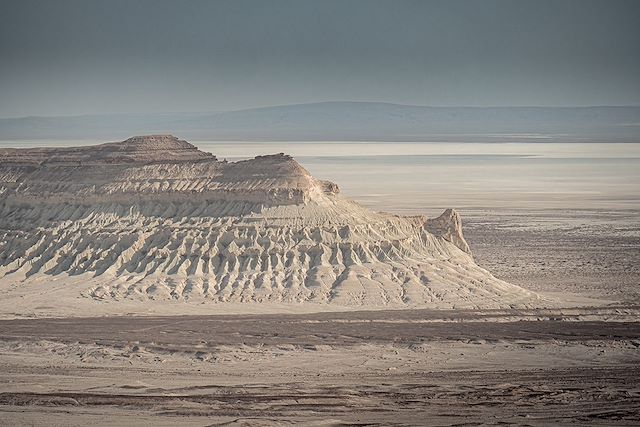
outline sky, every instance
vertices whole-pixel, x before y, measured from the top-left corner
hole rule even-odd
[[[101,0],[0,0],[0,117],[127,113],[221,111],[273,105],[327,101],[376,101],[431,106],[640,105],[640,1],[600,0],[444,0],[440,1],[418,0],[233,0],[229,1]]]

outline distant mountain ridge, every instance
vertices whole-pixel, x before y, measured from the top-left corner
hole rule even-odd
[[[232,140],[338,141],[343,140],[380,141],[528,141],[537,140],[567,142],[582,141],[613,142],[640,142],[640,107],[629,106],[563,107],[432,107],[370,102],[322,102],[257,108],[216,113],[109,114],[62,117],[32,117],[0,119],[0,140],[53,138],[58,139],[82,139],[86,138],[117,139],[131,134],[166,133],[177,133],[191,139]]]

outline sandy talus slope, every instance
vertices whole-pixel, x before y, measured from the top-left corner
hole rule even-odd
[[[460,216],[452,209],[435,219],[375,213],[339,196],[336,184],[316,179],[290,157],[282,154],[233,163],[221,161],[172,136],[134,137],[124,142],[69,149],[0,149],[0,285],[6,296],[1,308],[4,313],[23,307],[37,314],[42,303],[49,308],[68,302],[75,307],[103,307],[105,302],[124,301],[152,304],[170,301],[287,304],[307,304],[336,307],[384,307],[421,306],[439,308],[492,308],[546,304],[535,294],[500,280],[475,264],[461,232]],[[109,304],[110,310],[118,311],[118,304]]]

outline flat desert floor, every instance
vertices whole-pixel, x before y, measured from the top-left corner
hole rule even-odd
[[[565,293],[619,302],[640,303],[640,211],[631,209],[625,210],[607,210],[601,209],[579,210],[544,209],[538,210],[507,210],[497,211],[473,209],[462,212],[464,234],[470,245],[476,261],[499,278],[535,291],[557,296],[562,299]]]
[[[640,300],[640,214],[636,211],[515,211],[491,212],[478,209],[463,213],[465,233],[478,262],[498,277],[545,294],[574,301],[584,299],[583,307],[552,310],[453,311],[413,310],[274,315],[115,317],[0,320],[0,425],[285,425],[290,424],[321,425],[638,425],[640,421]]]
[[[101,423],[112,425],[275,425],[298,423],[309,425],[456,425],[491,424],[547,425],[595,423],[637,425],[640,421],[640,359],[638,323],[586,321],[478,321],[478,313],[438,313],[418,310],[303,315],[113,318],[17,320],[0,322],[2,341],[0,367],[2,418],[4,424],[83,425]]]

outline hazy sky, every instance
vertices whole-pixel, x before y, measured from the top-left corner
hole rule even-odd
[[[640,105],[640,1],[541,0],[343,1],[268,0],[194,1],[102,0],[52,1],[0,0],[0,117],[32,115],[60,115],[116,112],[215,111],[269,105],[334,100],[379,101],[425,105]]]

